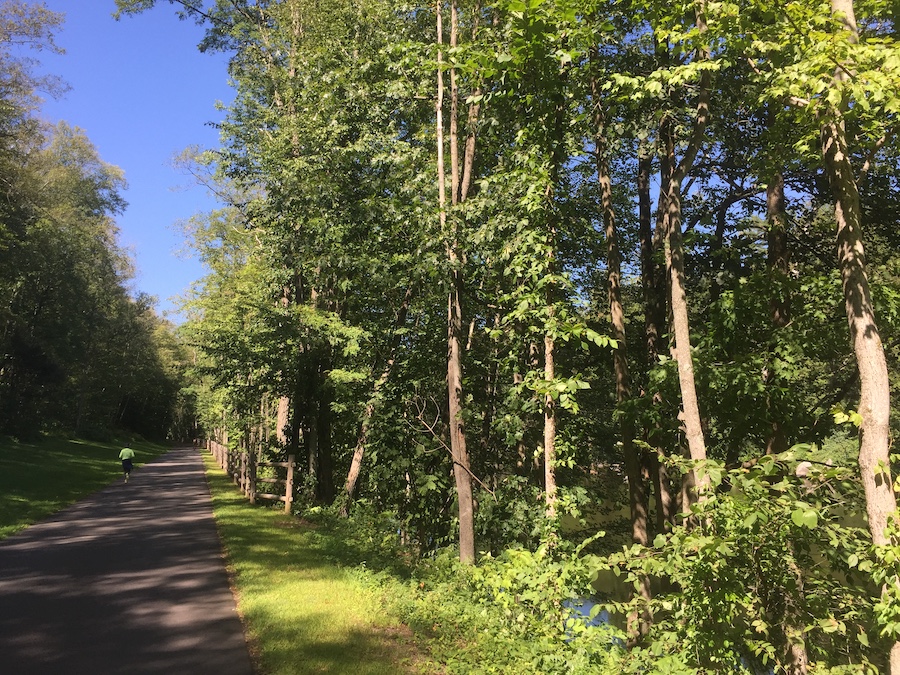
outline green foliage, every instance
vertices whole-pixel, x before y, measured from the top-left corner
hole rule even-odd
[[[898,109],[898,54],[891,10],[881,2],[857,2],[861,39],[850,40],[841,19],[823,2],[607,3],[547,0],[470,3],[402,6],[386,1],[177,2],[179,12],[208,26],[202,48],[226,51],[237,94],[222,125],[222,148],[198,156],[229,206],[195,222],[190,236],[211,273],[196,287],[184,336],[196,351],[190,398],[207,433],[227,428],[232,445],[274,432],[273,400],[291,399],[289,450],[303,457],[304,499],[319,504],[330,499],[320,488],[346,476],[355,449],[365,449],[355,513],[388,550],[396,532],[422,556],[450,546],[457,530],[447,402],[447,281],[453,272],[461,281],[465,342],[462,416],[477,494],[478,549],[489,552],[477,570],[460,570],[442,553],[420,571],[418,597],[406,602],[409,619],[437,639],[453,672],[532,672],[726,672],[789,668],[788,644],[802,640],[818,672],[882,667],[885,642],[897,629],[892,549],[869,550],[855,469],[858,382],[850,350],[841,281],[833,261],[834,209],[821,173],[818,130],[826,113],[839,109],[860,181],[872,267],[873,294],[893,372],[898,364],[898,144],[891,128]],[[668,335],[663,190],[680,158],[698,156],[682,183],[685,266],[696,380],[709,463],[701,467],[716,486],[685,520],[653,542],[601,560],[572,545],[574,526],[628,536],[622,449],[635,446],[649,475],[657,458],[681,456],[685,444],[679,372]],[[610,634],[567,621],[563,601],[592,593],[588,580],[603,568],[616,568],[631,589],[650,578],[654,623],[629,651],[611,647]],[[456,37],[441,36],[446,169],[452,174],[469,142],[476,145],[466,200],[455,184],[443,229],[436,184],[436,9]],[[615,210],[627,331],[624,341],[609,339],[605,223]],[[560,526],[548,521],[544,503],[543,428],[546,398],[556,403]],[[760,450],[797,444],[819,444],[819,450],[754,458]],[[645,609],[641,597],[612,606],[622,624]],[[694,124],[706,85],[712,118],[700,138]],[[784,215],[763,199],[779,177],[785,184]],[[151,0],[118,0],[121,13],[138,13],[156,4]],[[613,381],[613,356],[627,359],[631,382]],[[685,466],[673,461],[669,489],[678,493]],[[545,375],[546,343],[553,342],[555,375]],[[612,205],[598,183],[608,164]],[[854,64],[837,85],[834,66]],[[60,182],[74,195],[83,181]],[[786,250],[776,261],[780,228]]]
[[[655,617],[649,632],[629,654],[626,672],[667,672],[675,664],[685,672],[755,672],[773,667],[777,673],[789,668],[788,643],[801,640],[817,673],[854,666],[856,672],[879,672],[886,650],[880,634],[887,623],[875,590],[882,579],[874,572],[878,566],[859,510],[859,484],[854,470],[813,461],[805,448],[798,446],[786,454],[763,456],[745,468],[729,470],[712,461],[700,469],[709,472],[716,489],[693,507],[687,519],[670,533],[657,536],[651,547],[632,546],[608,559],[629,585],[647,576],[654,581],[654,598],[648,603],[639,597],[612,606],[621,615],[648,607]]]
[[[577,548],[565,552],[543,546],[533,553],[525,549],[510,549],[498,558],[487,558],[476,568],[461,566],[449,551],[422,565],[414,578],[414,599],[405,601],[405,618],[412,627],[430,635],[435,644],[433,649],[453,673],[616,673],[621,655],[615,641],[618,633],[614,628],[588,626],[585,618],[572,612],[564,603],[590,594],[591,559],[583,557]]]

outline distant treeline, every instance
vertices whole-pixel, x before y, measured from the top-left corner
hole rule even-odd
[[[169,323],[156,316],[149,296],[133,297],[128,288],[133,264],[118,244],[115,217],[126,207],[120,191],[126,186],[121,169],[103,162],[83,132],[62,122],[51,128],[39,119],[40,92],[55,95],[63,88],[59,82],[33,73],[33,60],[17,56],[17,45],[27,44],[36,50],[56,50],[52,36],[63,18],[41,7],[7,2],[0,7],[0,165],[0,432],[24,438],[48,430],[103,436],[113,429],[123,429],[151,437],[187,434],[178,419],[191,417],[180,413],[180,352]]]

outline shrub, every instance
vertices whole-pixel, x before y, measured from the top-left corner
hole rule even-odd
[[[800,447],[781,455],[763,457],[747,466],[729,471],[711,460],[695,468],[708,474],[718,488],[692,507],[688,518],[668,534],[657,536],[652,547],[633,546],[609,558],[609,563],[632,584],[648,576],[658,591],[648,606],[655,618],[649,631],[630,652],[625,672],[659,673],[686,672],[791,672],[792,651],[803,645],[809,658],[811,672],[878,672],[888,648],[880,637],[874,610],[879,588],[871,574],[874,568],[869,536],[857,507],[862,503],[855,469],[811,462]],[[611,607],[624,615],[647,608],[645,600],[638,598]]]

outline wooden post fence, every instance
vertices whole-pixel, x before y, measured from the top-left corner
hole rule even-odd
[[[294,476],[295,456],[290,454],[286,462],[259,462],[258,466],[275,467],[283,467],[287,469],[286,479],[263,477],[255,477],[255,483],[264,483],[273,485],[284,484],[284,494],[264,493],[256,493],[254,485],[254,493],[253,502],[257,498],[262,498],[283,501],[285,504],[285,512],[290,513],[293,500],[294,488]]]
[[[295,455],[290,455],[286,462],[258,462],[255,453],[232,451],[225,445],[213,440],[206,440],[205,446],[215,459],[218,466],[226,472],[253,505],[258,498],[282,501],[285,505],[285,513],[291,513],[294,491]],[[258,467],[274,467],[286,469],[286,478],[258,477]],[[265,492],[257,492],[258,482],[274,486],[283,486],[283,493]]]

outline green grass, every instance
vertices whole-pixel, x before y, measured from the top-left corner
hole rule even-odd
[[[353,549],[353,543],[325,524],[314,525],[265,506],[251,506],[207,454],[206,463],[215,516],[238,597],[238,603],[259,672],[267,675],[321,673],[365,675],[394,675],[398,673],[440,672],[417,644],[410,631],[389,614],[375,589],[365,583],[359,573],[361,552]]]
[[[23,443],[0,437],[0,540],[99,490],[122,476],[118,454],[122,445],[55,438],[43,439],[33,443]],[[165,452],[168,447],[140,442],[129,445],[136,451],[135,465],[138,466]]]

